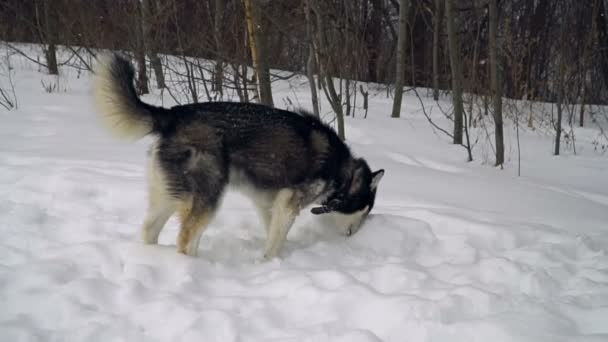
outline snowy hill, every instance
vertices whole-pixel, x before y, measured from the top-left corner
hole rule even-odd
[[[475,162],[466,164],[465,151],[431,129],[414,94],[405,93],[402,119],[389,119],[392,102],[381,91],[371,97],[368,119],[359,114],[346,120],[346,136],[355,153],[366,158],[374,169],[385,168],[374,211],[361,231],[347,239],[329,221],[303,211],[289,235],[282,257],[269,262],[260,261],[265,233],[249,200],[232,192],[202,239],[197,259],[175,253],[176,221],[172,219],[161,235],[159,246],[146,246],[138,242],[138,231],[145,212],[145,157],[149,139],[134,143],[116,142],[96,122],[91,104],[90,76],[65,67],[58,81],[38,72],[33,64],[14,56],[14,73],[19,109],[0,112],[0,341],[401,341],[608,341],[608,158],[592,151],[594,128],[578,129],[578,155],[551,156],[552,137],[538,131],[522,130],[522,177],[518,177],[514,129],[505,131],[508,163],[503,171],[482,163],[488,152],[476,147]],[[286,97],[308,107],[309,97],[305,80],[274,83],[275,101],[280,107]],[[40,82],[60,82],[55,92],[47,93]],[[149,103],[161,103],[158,93],[144,97]],[[450,127],[440,114],[433,114],[439,124]],[[428,111],[435,106],[431,98],[423,98]],[[446,98],[441,107],[450,107]]]

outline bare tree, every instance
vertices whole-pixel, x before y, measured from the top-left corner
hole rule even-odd
[[[445,0],[449,50],[452,79],[452,95],[454,111],[454,119],[453,142],[455,144],[463,144],[463,122],[464,112],[462,91],[463,75],[461,64],[460,52],[458,39],[454,21],[454,13],[452,3],[453,0]]]
[[[156,85],[158,89],[166,88],[166,85],[161,61],[157,53],[159,43],[157,38],[151,36],[151,27],[155,18],[157,19],[161,14],[158,8],[158,3],[155,4],[152,0],[141,0],[142,12],[142,28],[143,32],[142,34],[145,41],[144,46],[147,50],[147,54],[150,60],[150,65],[153,69],[156,81]]]
[[[247,21],[247,25],[249,33],[249,42],[251,50],[253,66],[256,71],[256,75],[258,87],[259,101],[264,104],[273,106],[272,94],[266,47],[265,29],[260,11],[261,0],[244,0]]]
[[[40,23],[40,17],[38,3],[36,1],[35,7],[36,11],[37,25],[41,39],[45,44],[45,48],[46,66],[49,74],[54,75],[58,75],[58,68],[56,52],[56,39],[57,31],[56,33],[54,22],[50,12],[51,2],[50,0],[42,0],[42,23]]]
[[[597,7],[595,19],[596,22],[595,27],[597,31],[597,35],[598,45],[602,48],[600,48],[599,52],[601,56],[600,61],[601,70],[604,82],[607,87],[608,85],[608,21],[606,18],[608,14],[604,0],[596,0]]]
[[[554,155],[560,155],[560,146],[562,131],[563,105],[565,94],[565,83],[564,85],[566,63],[565,62],[565,37],[566,25],[565,21],[562,21],[560,31],[560,40],[559,45],[560,49],[560,59],[558,63],[557,78],[556,86],[557,98],[556,104],[557,110],[557,121],[555,124],[555,136]]]
[[[432,53],[433,57],[433,97],[435,101],[439,101],[439,46],[440,40],[441,18],[442,9],[443,7],[441,3],[442,0],[434,0],[435,8],[433,19],[433,49]]]
[[[502,103],[502,92],[499,74],[497,34],[498,30],[498,17],[497,0],[489,0],[489,15],[490,19],[489,40],[489,48],[491,76],[491,85],[493,96],[493,111],[495,126],[495,130],[496,166],[504,164],[504,141],[503,126]]]
[[[251,57],[252,63],[254,70],[254,77],[255,79],[259,78],[258,72],[259,66],[256,38],[255,29],[253,3],[254,0],[244,0],[245,10],[245,18],[247,27],[249,47],[251,52]],[[259,83],[257,81],[255,91],[256,95],[259,101],[260,95]]]
[[[311,101],[313,109],[314,116],[320,117],[319,109],[319,105],[317,91],[314,74],[315,62],[315,52],[313,40],[313,24],[311,20],[311,11],[310,0],[304,0],[304,6],[306,25],[306,35],[308,43],[308,54],[306,68],[306,72],[310,88],[311,94]]]
[[[397,47],[396,69],[395,82],[395,93],[391,117],[395,118],[399,118],[401,109],[403,92],[406,53],[405,52],[407,43],[407,21],[409,14],[409,0],[400,0],[399,17],[399,31]]]
[[[145,23],[145,15],[142,3],[138,0],[135,5],[137,14],[134,21],[136,36],[136,42],[135,57],[138,68],[137,88],[138,94],[145,94],[149,93],[147,72],[146,63],[146,54],[145,33],[144,29]]]
[[[215,67],[214,78],[215,82],[213,84],[215,90],[219,93],[221,98],[223,95],[224,64],[223,58],[224,60],[225,56],[223,47],[224,43],[223,44],[222,26],[224,14],[225,2],[224,0],[214,0],[215,9],[214,16],[214,37],[216,58]]]
[[[370,1],[364,0],[363,3],[364,10],[363,11],[365,18],[368,16],[368,11],[371,12],[369,15],[370,18],[367,31],[366,29],[367,57],[367,74],[365,80],[372,82],[378,82],[379,61],[382,49],[381,40],[383,28],[384,27],[383,20],[385,9],[383,0],[372,0]],[[370,11],[367,6],[371,3],[372,6]]]

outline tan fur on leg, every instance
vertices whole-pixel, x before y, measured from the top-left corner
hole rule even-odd
[[[196,256],[198,247],[202,233],[207,227],[213,216],[214,210],[198,205],[197,206],[191,197],[190,199],[180,201],[178,205],[178,210],[181,220],[181,226],[177,241],[177,246],[178,252],[191,256]]]
[[[265,248],[264,258],[269,259],[277,256],[281,250],[287,235],[300,209],[294,191],[290,189],[281,189],[276,196],[271,211],[271,220],[268,232],[267,240]]]

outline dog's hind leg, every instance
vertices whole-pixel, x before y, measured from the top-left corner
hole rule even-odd
[[[191,256],[196,256],[201,236],[204,231],[212,219],[215,213],[215,205],[211,206],[205,204],[192,198],[185,200],[180,200],[178,206],[178,210],[181,220],[181,225],[177,241],[177,246],[178,252]]]
[[[167,192],[167,188],[160,171],[156,167],[156,162],[154,156],[149,160],[148,171],[148,211],[141,230],[141,237],[144,243],[149,244],[156,244],[158,241],[158,237],[163,227],[176,210],[176,201]]]
[[[150,199],[150,203],[147,215],[143,224],[141,232],[143,242],[147,244],[154,244],[158,243],[158,237],[162,229],[170,217],[172,216],[176,209],[175,203],[171,199],[165,198],[154,200]]]
[[[256,208],[259,217],[262,223],[267,234],[269,233],[269,229],[271,221],[271,204],[269,204],[263,201],[261,202],[257,201],[253,201]]]
[[[264,253],[264,258],[269,259],[277,256],[281,250],[286,237],[298,214],[300,209],[300,206],[296,198],[295,192],[291,189],[282,189],[277,194],[274,200],[271,210],[271,218]]]

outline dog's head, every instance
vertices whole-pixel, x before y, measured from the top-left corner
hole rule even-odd
[[[372,209],[374,205],[378,185],[384,174],[384,170],[382,169],[372,172],[367,163],[362,159],[356,159],[348,172],[348,180],[338,189],[319,207],[312,208],[311,212],[316,215],[328,213],[334,213],[336,218],[340,220],[340,225],[344,227],[346,235],[351,235],[357,232]]]

